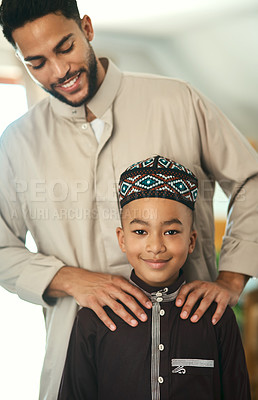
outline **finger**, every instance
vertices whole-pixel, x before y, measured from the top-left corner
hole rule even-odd
[[[128,324],[133,327],[137,326],[138,325],[138,321],[131,315],[127,312],[125,308],[117,301],[113,299],[110,297],[107,302],[107,306],[112,309],[112,311],[122,319]]]
[[[152,307],[152,304],[150,300],[143,292],[143,291],[128,282],[129,281],[123,280],[120,287],[122,290],[122,291],[126,292],[134,297],[144,306],[149,309]],[[126,304],[127,306],[126,302],[122,301]]]
[[[208,295],[206,295],[206,297],[202,299],[202,300],[199,305],[197,309],[194,313],[190,320],[192,321],[190,322],[197,322],[203,315],[209,307],[214,300],[214,296]]]
[[[82,299],[77,298],[77,302],[83,306],[91,308],[109,328],[112,322],[105,312],[101,310],[105,305],[109,306],[113,311],[116,314],[132,327],[138,326],[138,321],[131,315],[126,310],[117,300],[119,300],[128,306],[137,316],[143,322],[147,320],[147,316],[143,310],[131,296],[121,290],[121,288],[116,286],[113,284],[111,285],[106,285],[104,289],[98,289],[94,295],[88,295]],[[128,283],[133,289],[135,288]],[[124,286],[128,287],[127,285]]]
[[[103,308],[98,304],[95,305],[90,308],[96,313],[96,314],[100,320],[104,323],[106,327],[112,331],[114,331],[116,330],[116,326],[112,320],[109,317]]]
[[[217,306],[216,310],[213,316],[212,317],[212,324],[215,325],[221,318],[224,313],[227,306],[229,302],[227,301],[220,301]]]
[[[190,283],[188,283],[182,286],[178,294],[176,299],[176,303],[175,303],[177,307],[180,307],[185,303],[186,299],[190,292],[191,292],[197,287],[200,285],[200,281],[194,281]]]
[[[143,309],[142,309],[133,297],[121,291],[121,292],[117,294],[117,299],[119,300],[129,308],[142,322],[145,322],[147,320],[147,316]]]
[[[102,295],[99,295],[98,298],[103,300],[105,295],[107,299],[107,295],[115,300],[119,300],[127,307],[143,322],[147,321],[147,316],[144,310],[140,306],[135,299],[139,299],[147,308],[151,308],[152,304],[148,297],[141,290],[122,278],[114,278],[112,285],[107,286],[103,291]],[[112,308],[110,303],[105,298],[106,303],[103,304],[108,305]],[[132,322],[135,324],[135,321]]]
[[[195,290],[195,291],[189,294],[181,312],[180,317],[183,319],[189,318],[188,317],[193,307],[196,303],[202,296],[203,293],[201,289]]]

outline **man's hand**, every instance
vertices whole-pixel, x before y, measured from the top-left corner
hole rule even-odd
[[[225,271],[221,271],[218,276],[217,280],[214,282],[194,281],[183,286],[178,295],[176,301],[176,306],[181,307],[183,304],[183,307],[180,315],[182,319],[187,319],[193,307],[200,298],[202,298],[199,306],[190,320],[193,322],[197,322],[203,315],[213,301],[217,302],[217,307],[212,319],[212,323],[215,325],[221,318],[225,310],[227,305],[234,306],[237,302],[242,291],[249,278],[249,276],[232,272]]]
[[[68,295],[73,296],[78,304],[83,307],[91,308],[108,328],[113,331],[117,328],[114,323],[108,316],[102,307],[108,306],[121,318],[130,325],[134,327],[138,325],[138,321],[128,313],[125,309],[117,300],[121,301],[124,304],[134,313],[137,318],[143,322],[147,320],[147,315],[134,299],[134,296],[145,308],[151,308],[152,304],[146,295],[139,289],[122,277],[109,274],[96,273],[79,268],[71,267],[62,267],[53,279],[46,291],[44,296],[51,297],[63,297]]]

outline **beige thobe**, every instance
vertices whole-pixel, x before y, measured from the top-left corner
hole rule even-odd
[[[221,254],[220,269],[243,273],[253,276],[258,275],[258,214],[257,209],[258,187],[258,163],[257,154],[235,128],[214,105],[184,82],[163,77],[120,72],[110,61],[106,76],[97,93],[88,105],[93,114],[104,122],[104,130],[99,144],[90,125],[86,120],[84,107],[73,108],[51,97],[43,100],[21,118],[9,126],[1,138],[0,157],[1,182],[0,189],[0,281],[3,286],[27,301],[42,305],[45,311],[47,332],[46,355],[42,374],[40,399],[55,400],[63,367],[70,331],[78,308],[72,297],[59,298],[54,305],[47,304],[42,297],[45,290],[59,269],[65,265],[121,275],[128,277],[131,269],[117,244],[115,229],[120,223],[116,189],[120,173],[132,163],[157,154],[173,159],[191,169],[199,179],[199,194],[196,206],[195,226],[198,232],[197,247],[185,266],[185,274],[188,279],[214,280],[216,276],[214,241],[214,227],[212,202],[216,180],[230,198],[229,217]],[[27,229],[32,233],[38,248],[38,254],[31,254],[24,246]]]

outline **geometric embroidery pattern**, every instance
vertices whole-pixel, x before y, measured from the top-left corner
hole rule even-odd
[[[198,192],[198,181],[195,175],[188,169],[182,165],[164,157],[156,156],[136,163],[127,168],[121,175],[119,185],[119,199],[121,207],[133,200],[146,197],[158,197],[167,198],[181,202],[193,210],[196,200]]]

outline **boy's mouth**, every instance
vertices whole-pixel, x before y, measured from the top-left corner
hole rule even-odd
[[[163,267],[164,267],[164,265],[171,259],[144,259],[142,260],[148,264],[148,265],[154,269],[159,269]]]

